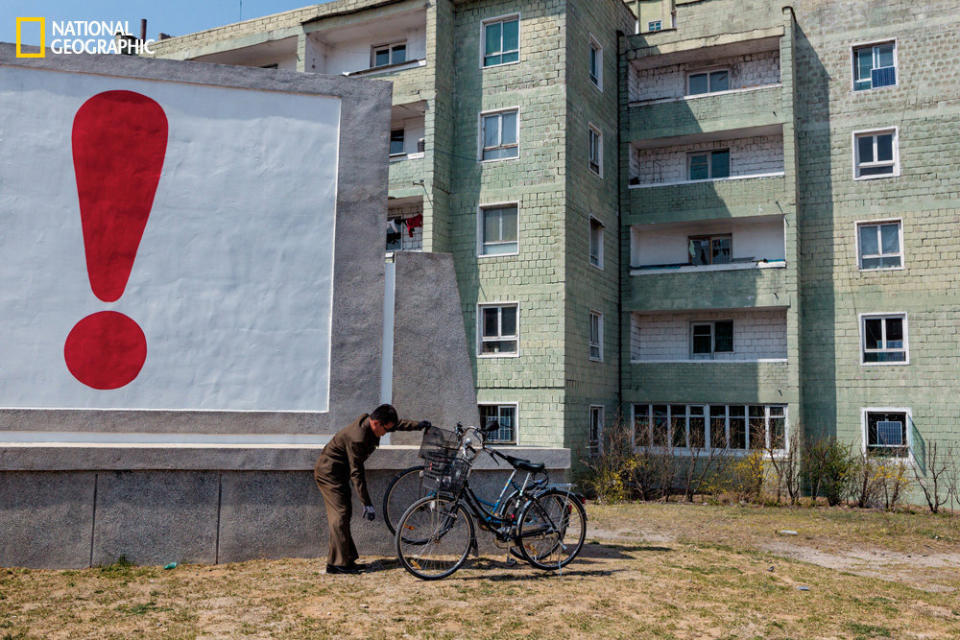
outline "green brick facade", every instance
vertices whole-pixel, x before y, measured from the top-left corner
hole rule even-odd
[[[862,444],[862,411],[869,407],[909,407],[916,443],[959,439],[956,421],[960,359],[960,294],[955,293],[960,246],[957,162],[960,103],[954,69],[960,50],[960,19],[954,1],[809,0],[792,7],[766,0],[340,0],[157,43],[160,56],[206,60],[282,40],[296,43],[297,70],[310,72],[310,36],[366,24],[382,26],[404,12],[422,11],[426,35],[424,64],[374,75],[394,82],[394,105],[424,104],[424,156],[390,164],[390,198],[423,198],[423,249],[454,254],[466,332],[474,347],[474,372],[480,403],[518,403],[519,443],[585,449],[591,405],[604,405],[607,423],[628,417],[633,402],[786,405],[790,428]],[[632,314],[782,313],[786,357],[729,362],[633,361]],[[764,268],[636,274],[631,267],[631,234],[709,225],[744,225],[782,219],[783,258]],[[779,142],[777,170],[729,180],[640,184],[633,172],[634,154],[659,149],[771,135]],[[635,90],[635,70],[694,64],[762,54],[778,62],[778,80],[705,97],[645,100]],[[909,365],[862,366],[860,313],[907,313]],[[477,304],[508,301],[519,305],[519,357],[476,358]],[[853,179],[853,132],[897,127],[900,171],[896,177],[868,180]],[[902,220],[903,270],[859,270],[856,223],[890,219]],[[852,47],[857,44],[897,40],[897,86],[852,91]],[[478,258],[478,207],[517,202],[519,254]],[[482,111],[519,109],[519,157],[479,162],[479,119]],[[482,21],[518,13],[520,22],[519,62],[481,69]],[[591,125],[603,134],[603,176],[589,170],[587,130]],[[603,313],[603,361],[589,359],[590,311]],[[589,262],[590,218],[604,225],[602,270]],[[603,47],[602,91],[591,82],[588,72],[591,41]],[[662,31],[648,33],[646,25],[659,19]]]

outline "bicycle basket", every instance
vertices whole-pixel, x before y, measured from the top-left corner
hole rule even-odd
[[[425,431],[420,450],[420,457],[424,459],[425,463],[424,475],[425,483],[430,489],[440,492],[457,493],[463,488],[470,471],[471,465],[470,461],[458,456],[459,446],[459,438],[455,432],[432,427]]]

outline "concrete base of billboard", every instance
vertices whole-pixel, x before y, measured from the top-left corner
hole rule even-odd
[[[0,565],[39,568],[76,568],[109,564],[123,557],[136,564],[159,565],[171,562],[215,564],[262,558],[303,557],[324,559],[327,552],[327,527],[322,498],[308,469],[282,471],[252,468],[214,471],[166,470],[0,472],[0,513],[4,522],[0,535]],[[368,461],[368,482],[378,509],[378,520],[371,523],[358,517],[361,506],[354,496],[353,534],[361,554],[393,556],[393,539],[379,517],[379,501],[396,470],[419,463],[416,446],[385,446]],[[507,447],[505,452],[545,462],[555,480],[560,480],[569,466],[569,450]],[[484,457],[478,462],[470,483],[480,495],[495,497],[507,475]],[[493,550],[492,537],[482,533],[477,537],[482,550]],[[303,450],[303,459],[312,458],[318,451]]]

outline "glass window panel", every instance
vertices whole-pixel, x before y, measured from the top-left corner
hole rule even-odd
[[[869,318],[864,320],[864,341],[866,349],[876,349],[881,348],[882,334],[882,319],[876,318]]]
[[[514,51],[509,53],[504,53],[501,57],[501,63],[517,62],[518,58],[518,51]]]
[[[705,265],[710,263],[710,254],[709,250],[710,240],[705,238],[701,239],[694,238],[689,240],[689,246],[688,250],[690,257],[690,264],[695,265]]]
[[[733,352],[733,321],[721,321],[715,323],[715,352]]]
[[[704,448],[707,444],[705,438],[705,420],[702,414],[702,408],[698,407],[690,407],[691,413],[689,420],[689,446],[692,448]],[[693,414],[695,408],[699,412],[698,416]]]
[[[501,313],[501,336],[512,336],[516,335],[516,329],[517,307],[513,306],[508,307],[503,307]]]
[[[880,227],[881,241],[884,254],[899,253],[900,249],[899,242],[899,224],[887,224]]]
[[[858,163],[873,162],[874,158],[873,151],[873,136],[862,136],[857,139],[858,149]]]
[[[691,155],[689,161],[689,180],[700,180],[709,178],[708,159],[707,154],[697,154],[695,155]]]
[[[496,147],[499,143],[499,124],[500,118],[498,114],[494,114],[496,115],[484,116],[483,121],[483,129],[484,147]]]
[[[404,152],[404,129],[391,131],[390,150],[390,155],[401,154]]]
[[[712,344],[711,343],[711,325],[694,325],[693,330],[693,354],[707,354],[711,353]]]
[[[374,66],[384,66],[389,64],[390,54],[389,49],[382,49],[375,52],[375,59]]]
[[[758,449],[762,449],[766,447],[766,430],[765,407],[761,406],[751,406],[749,409],[749,448],[754,450]]]
[[[488,56],[501,52],[501,34],[502,32],[501,23],[493,23],[485,25],[485,54]]]
[[[730,157],[728,149],[721,151],[714,151],[711,155],[711,178],[720,178],[729,177],[730,173],[729,162]]]
[[[877,161],[893,161],[893,151],[892,146],[893,134],[882,134],[877,136]]]
[[[637,446],[649,446],[649,428],[650,422],[649,409],[649,405],[643,404],[634,405],[634,444]]]
[[[683,405],[671,405],[671,443],[673,447],[681,448],[686,447],[686,407]]]
[[[709,91],[708,84],[708,78],[707,74],[704,73],[700,74],[689,75],[689,94],[694,95],[706,93]]]
[[[902,266],[900,256],[890,256],[874,259],[879,263],[875,266],[882,268],[897,268]]]
[[[590,73],[591,79],[595,82],[597,82],[599,78],[600,61],[599,60],[599,50],[595,46],[591,45],[590,56]]]
[[[886,321],[886,348],[897,349],[903,348],[903,320],[900,318],[888,318]]]
[[[393,48],[392,53],[392,64],[398,64],[402,63],[406,61],[406,45],[398,45]]]
[[[502,144],[512,144],[517,142],[517,112],[508,112],[502,114],[502,121],[501,125],[502,129]]]
[[[500,240],[514,243],[517,239],[517,223],[518,219],[516,206],[500,209],[501,226],[500,233]]]
[[[712,260],[713,264],[725,264],[730,262],[731,258],[731,238],[727,237],[721,237],[712,239]]]
[[[726,91],[729,87],[729,79],[727,70],[723,70],[710,73],[710,91],[714,92],[719,91]]]
[[[722,405],[715,405],[710,407],[710,446],[717,448],[727,448],[726,429],[726,407]]]
[[[864,258],[862,261],[862,269],[869,269],[880,268],[884,266],[884,258]],[[900,259],[897,259],[898,264]]]
[[[519,24],[517,18],[503,23],[502,26],[502,51],[505,52],[516,51],[518,48],[518,38]]]
[[[775,417],[771,414],[770,421],[770,434],[771,448],[776,449],[783,449],[785,446],[785,417]]]
[[[498,325],[499,309],[496,307],[483,308],[483,337],[494,337],[498,336]]]
[[[865,225],[860,228],[861,255],[875,255],[879,254],[878,240],[877,235],[877,227],[873,225]]]
[[[600,318],[595,314],[590,314],[590,341],[593,343],[598,343],[600,339],[599,335],[600,333]]]
[[[501,63],[501,57],[498,53],[494,55],[488,55],[484,57],[484,66],[489,66],[496,65]]]
[[[730,449],[746,449],[746,420],[742,406],[729,406],[730,414],[729,422],[730,434]]]
[[[892,67],[894,63],[893,53],[894,49],[893,43],[876,46],[878,67]]]
[[[654,446],[666,446],[667,442],[667,405],[653,405],[653,426],[652,433]]]
[[[862,168],[859,170],[860,176],[871,175],[883,175],[892,174],[894,170],[892,165],[885,166]]]
[[[873,55],[872,48],[867,47],[856,50],[856,60],[857,80],[867,81],[866,88],[870,88],[869,80],[871,76],[871,72],[873,67]]]

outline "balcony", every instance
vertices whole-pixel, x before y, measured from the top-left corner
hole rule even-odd
[[[728,309],[779,306],[792,306],[794,302],[788,278],[794,279],[795,275],[790,275],[783,262],[751,263],[751,268],[732,270],[714,270],[666,271],[654,277],[632,278],[629,295],[625,303],[627,309],[633,311],[654,311],[700,309]]]
[[[720,404],[732,402],[757,403],[785,403],[797,401],[797,393],[790,381],[791,364],[785,360],[774,361],[737,362],[733,361],[654,363],[631,363],[630,368],[632,383],[624,392],[625,402],[700,403],[716,403]]]
[[[399,251],[421,251],[423,247],[423,235],[424,225],[422,197],[389,198],[386,231],[386,249],[387,253]]]
[[[422,189],[417,183],[422,183],[426,178],[425,173],[428,168],[424,159],[425,141],[425,125],[424,120],[425,102],[420,102],[393,106],[391,114],[391,133],[389,154],[389,180],[391,197],[405,197],[413,195],[422,195]]]
[[[717,133],[721,131],[761,126],[782,125],[784,111],[781,107],[782,93],[781,85],[775,84],[756,88],[740,89],[705,95],[661,99],[631,104],[628,114],[629,120],[628,141],[634,141]]]
[[[632,312],[630,318],[630,363],[687,363],[692,362],[714,364],[724,363],[781,361],[787,359],[787,308],[780,307],[756,309],[690,310],[650,313]]]
[[[782,215],[788,202],[792,202],[793,196],[787,189],[787,183],[782,172],[770,174],[751,175],[709,180],[647,185],[643,187],[631,186],[628,197],[629,207],[624,224],[651,224],[749,216]]]

